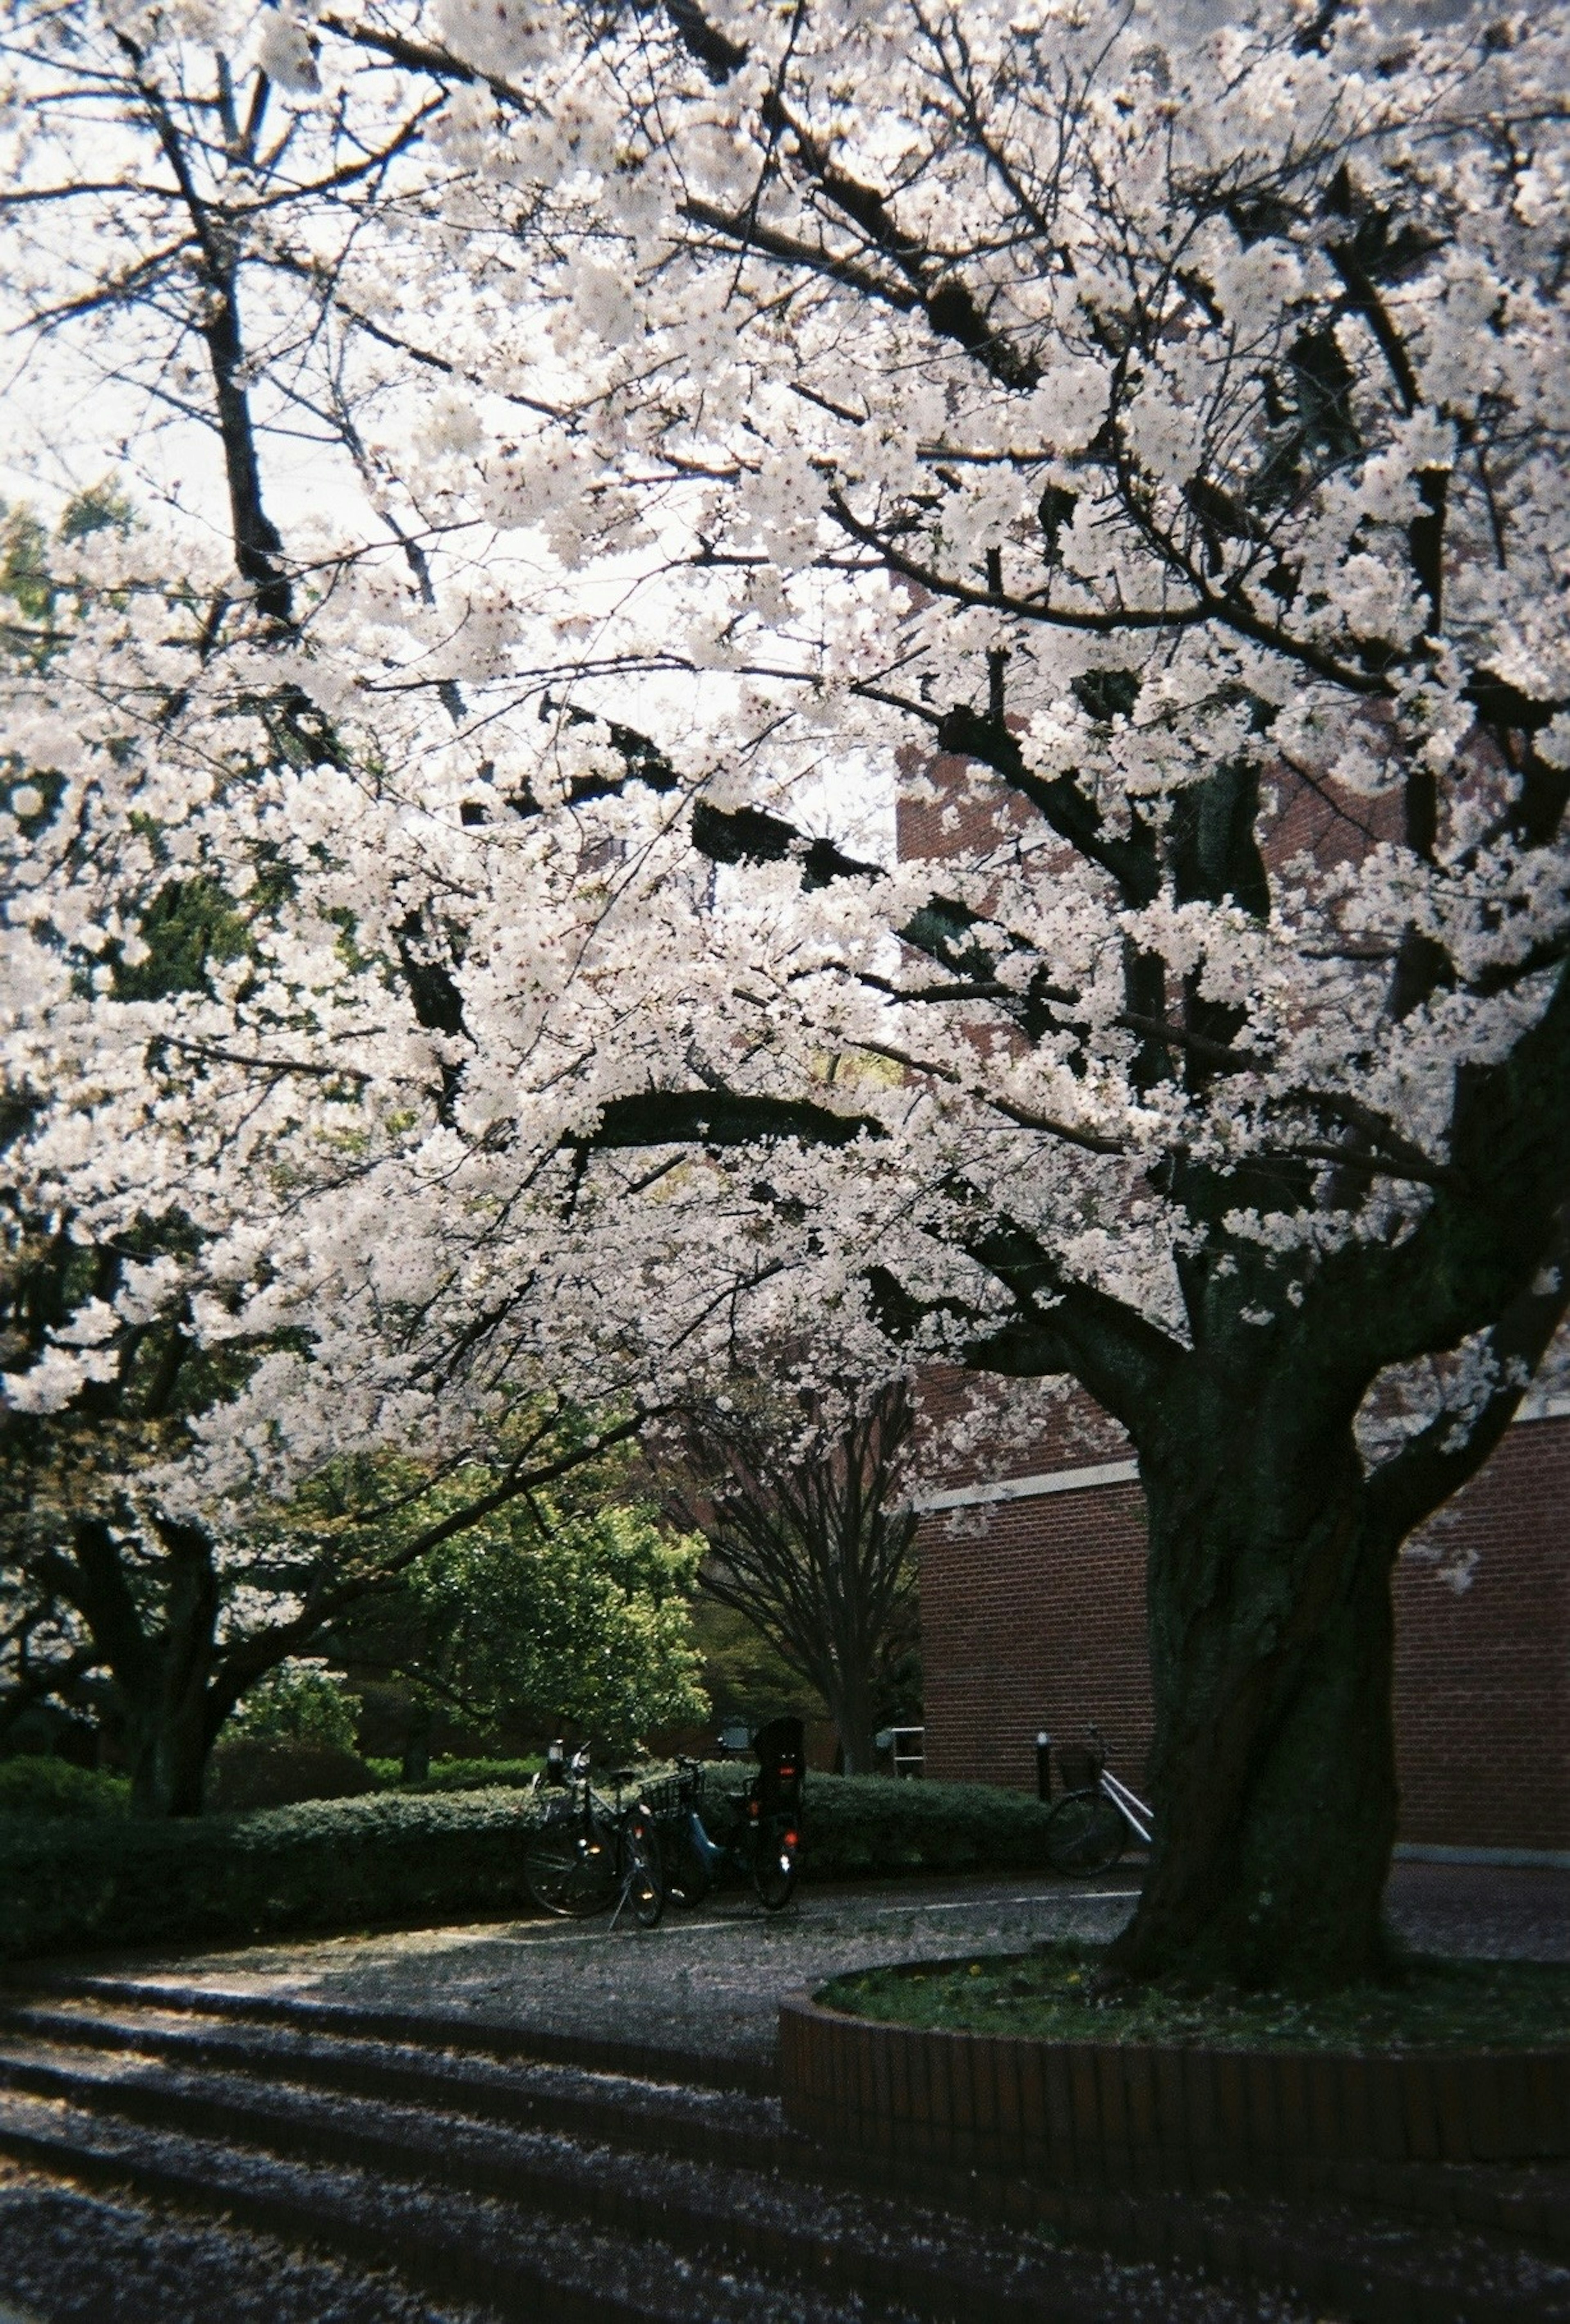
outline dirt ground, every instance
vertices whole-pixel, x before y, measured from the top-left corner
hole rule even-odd
[[[1020,1949],[1055,1933],[1109,1938],[1125,1920],[1139,1886],[1138,1864],[1083,1887],[1057,1879],[947,1880],[804,1889],[787,1914],[770,1919],[742,1900],[725,1900],[648,1933],[538,1920],[273,1943],[209,1954],[97,1956],[76,1966],[232,1993],[290,1996],[459,2018],[471,2025],[544,2026],[760,2060],[772,2051],[780,1996],[845,1969],[902,1960]],[[233,2324],[488,2324],[463,2303],[425,2299],[392,2277],[115,2190],[96,2191],[0,2163],[0,2324],[207,2324],[220,2313]],[[1425,1951],[1570,1961],[1570,1872],[1401,1863],[1391,1877],[1390,1918],[1404,1941]],[[1307,2311],[1262,2292],[1226,2295],[1205,2292],[1207,2324],[1307,2324]]]
[[[1135,1865],[1083,1886],[1053,1877],[993,1881],[952,1879],[802,1888],[784,1914],[764,1916],[748,1900],[722,1898],[688,1916],[671,1911],[656,1932],[538,1920],[262,1944],[225,1952],[93,1960],[93,1969],[130,1970],[226,1992],[277,1995],[459,2016],[470,2024],[541,2026],[724,2054],[767,2055],[773,2048],[780,1997],[845,1970],[906,1960],[1020,1950],[1055,1934],[1108,1940],[1126,1920],[1139,1885]],[[1392,1871],[1388,1908],[1403,1941],[1422,1951],[1570,1961],[1570,1871],[1402,1863]]]

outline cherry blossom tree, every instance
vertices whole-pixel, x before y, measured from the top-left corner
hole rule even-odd
[[[1312,1981],[1375,1968],[1394,1808],[1389,1572],[1400,1542],[1486,1459],[1553,1342],[1569,1299],[1565,797],[1570,788],[1565,270],[1567,35],[1560,19],[1493,14],[1428,34],[1374,11],[1270,0],[1219,32],[1157,8],[807,0],[789,10],[442,6],[80,18],[120,59],[115,120],[160,163],[94,171],[67,107],[33,110],[18,177],[42,286],[62,200],[110,205],[128,246],[55,308],[30,290],[38,364],[85,325],[116,396],[200,346],[189,392],[222,450],[228,543],[199,558],[173,640],[112,575],[94,600],[118,658],[77,667],[101,724],[63,711],[60,659],[29,668],[26,765],[61,770],[50,832],[124,788],[125,703],[140,703],[135,779],[174,797],[190,859],[226,879],[264,831],[288,867],[291,945],[264,1016],[236,990],[202,1027],[226,1106],[283,1143],[234,1189],[272,1191],[262,1248],[313,1201],[289,1314],[314,1364],[383,1348],[392,1309],[496,1379],[519,1360],[673,1393],[745,1345],[809,1342],[875,1379],[930,1358],[1083,1382],[1133,1438],[1149,1507],[1158,1847],[1119,1960],[1125,1972]],[[124,807],[120,839],[40,872],[34,927],[59,984],[48,1036],[137,916],[116,905],[145,809]],[[265,469],[309,381],[319,468],[354,484],[247,534],[232,445]],[[218,717],[255,722],[245,779],[212,780]],[[162,123],[180,100],[208,176],[186,189]],[[224,107],[288,114],[277,150],[232,136]],[[118,1016],[135,1105],[148,1104],[149,1028]],[[900,790],[901,847],[878,836],[879,791]],[[225,371],[242,292],[257,321]],[[273,1079],[283,1024],[310,1036]]]
[[[315,821],[292,817],[263,761],[326,746],[304,701],[276,688],[270,654],[195,704],[189,641],[211,618],[191,567],[175,586],[147,570],[154,544],[134,530],[70,528],[23,579],[1,679],[7,712],[4,1262],[0,1267],[0,1723],[109,1674],[141,1812],[197,1813],[208,1748],[249,1686],[523,1496],[542,1492],[638,1432],[636,1385],[603,1359],[587,1373],[540,1361],[526,1285],[513,1280],[486,1329],[457,1285],[392,1241],[375,1189],[380,1171],[440,1114],[439,1001],[406,932],[383,957],[358,958],[346,936],[348,908],[309,882]],[[195,803],[215,794],[238,812],[205,824]]]

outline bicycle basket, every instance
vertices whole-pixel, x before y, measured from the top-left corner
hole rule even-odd
[[[1064,1789],[1070,1792],[1093,1789],[1099,1782],[1104,1763],[1100,1755],[1092,1748],[1077,1744],[1058,1747],[1058,1761],[1060,1778]]]
[[[679,1778],[668,1775],[646,1786],[642,1794],[643,1802],[657,1818],[670,1817],[679,1812],[682,1803]]]

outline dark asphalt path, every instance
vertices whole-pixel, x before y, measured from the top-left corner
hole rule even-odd
[[[471,2024],[537,2025],[728,2054],[771,2052],[780,1997],[846,1969],[908,1960],[1017,1950],[1055,1934],[1108,1940],[1125,1921],[1139,1885],[1137,1864],[1083,1886],[1049,1876],[995,1881],[953,1879],[804,1887],[785,1914],[765,1917],[746,1900],[725,1898],[688,1917],[671,1911],[658,1932],[533,1920],[262,1944],[226,1952],[92,1960],[98,1974],[125,1969],[216,1991],[298,1997],[459,2017]],[[1390,1921],[1406,1941],[1425,1951],[1570,1961],[1570,1871],[1401,1863],[1391,1873]]]

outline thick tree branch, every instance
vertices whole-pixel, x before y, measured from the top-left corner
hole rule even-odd
[[[1495,1371],[1496,1385],[1480,1406],[1465,1414],[1445,1410],[1371,1472],[1366,1489],[1371,1518],[1393,1555],[1411,1531],[1475,1474],[1500,1443],[1518,1410],[1534,1373],[1570,1310],[1570,1200],[1568,1196],[1556,1212],[1538,1269],[1489,1331],[1485,1352]]]
[[[718,1148],[790,1139],[809,1145],[845,1146],[864,1136],[882,1139],[887,1133],[873,1118],[839,1113],[805,1100],[795,1101],[706,1088],[695,1091],[651,1091],[610,1101],[603,1107],[595,1130],[563,1143],[598,1150],[692,1143]]]
[[[979,1333],[965,1348],[965,1361],[974,1369],[1030,1376],[1045,1371],[1071,1370],[1139,1443],[1159,1421],[1165,1391],[1187,1352],[1135,1308],[1070,1277],[1037,1238],[1011,1221],[1001,1217],[994,1225],[966,1237],[962,1246],[1015,1300],[1017,1314],[1009,1323]]]

